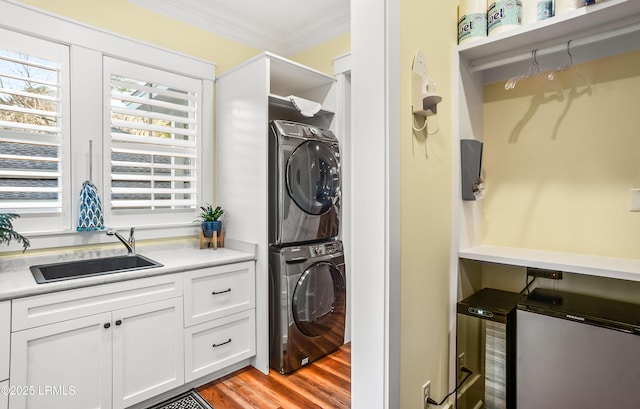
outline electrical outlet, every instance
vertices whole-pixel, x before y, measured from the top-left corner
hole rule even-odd
[[[632,212],[639,212],[640,210],[640,189],[636,188],[631,188],[629,191],[630,202],[629,206],[629,210]]]
[[[458,377],[460,378],[462,375],[462,367],[466,366],[465,365],[465,353],[463,352],[458,355],[458,366],[457,364],[458,372]]]
[[[536,277],[555,280],[562,280],[562,271],[552,270],[537,268],[527,267],[527,277]]]
[[[429,407],[428,399],[430,396],[430,388],[431,386],[430,381],[427,381],[422,387],[423,407],[425,409]]]

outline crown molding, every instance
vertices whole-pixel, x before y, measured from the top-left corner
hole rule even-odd
[[[288,56],[303,51],[350,31],[350,16],[348,10],[339,14],[332,13],[329,17],[323,19],[317,18],[311,23],[292,29],[297,30],[295,34],[284,28],[278,32],[270,29],[249,23],[241,16],[209,7],[203,7],[198,1],[158,0],[127,0],[131,3],[144,8],[175,19],[220,36],[245,44],[260,50],[267,50],[284,56]]]

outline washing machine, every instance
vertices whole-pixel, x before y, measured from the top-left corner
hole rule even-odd
[[[269,243],[273,245],[291,244],[324,240],[337,237],[339,232],[340,210],[340,155],[338,139],[331,131],[310,125],[284,120],[269,121]]]
[[[270,256],[270,366],[281,373],[289,373],[338,349],[344,342],[346,310],[346,287],[344,253],[341,240],[330,242],[271,248]]]

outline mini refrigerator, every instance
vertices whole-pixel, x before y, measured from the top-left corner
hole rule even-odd
[[[517,314],[517,401],[518,409],[567,408],[593,409],[610,408],[639,408],[640,370],[640,305],[578,294],[536,288],[518,307]]]
[[[459,386],[456,399],[458,409],[515,409],[515,365],[516,309],[517,304],[524,299],[526,295],[488,288],[486,288],[457,303],[457,340],[458,373],[457,382]],[[459,369],[463,366],[473,372],[468,376]],[[467,380],[460,385],[466,376]]]

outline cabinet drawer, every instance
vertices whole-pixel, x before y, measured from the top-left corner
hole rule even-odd
[[[255,304],[255,265],[254,261],[250,261],[191,271],[185,273],[185,326],[189,326],[202,323],[246,310],[254,308]]]
[[[147,303],[182,296],[183,282],[180,274],[172,274],[125,281],[52,293],[13,300],[12,305],[12,332],[62,321]]]
[[[255,355],[255,310],[246,311],[185,329],[185,382],[189,382]]]

